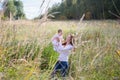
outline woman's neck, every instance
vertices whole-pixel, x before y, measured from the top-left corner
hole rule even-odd
[[[70,42],[67,42],[66,45],[70,44]]]

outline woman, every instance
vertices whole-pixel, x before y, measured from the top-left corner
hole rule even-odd
[[[60,41],[59,46],[57,50],[59,54],[60,53],[57,63],[55,64],[54,71],[52,73],[52,77],[54,77],[54,76],[59,69],[61,72],[61,76],[64,77],[65,77],[68,70],[68,60],[70,53],[70,51],[74,48],[73,45],[74,37],[72,35],[68,35],[67,39],[66,37],[66,41],[63,45]]]

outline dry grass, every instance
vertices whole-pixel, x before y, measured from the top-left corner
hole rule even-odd
[[[24,20],[20,21],[15,21],[11,22],[5,21],[0,25],[0,71],[0,78],[2,74],[2,77],[7,80],[9,79],[12,80],[22,80],[20,79],[29,80],[47,80],[53,67],[56,59],[55,59],[51,56],[55,56],[52,53],[54,53],[52,49],[51,50],[50,41],[52,36],[56,33],[59,28],[63,29],[65,37],[68,33],[72,33],[75,34],[76,44],[75,43],[76,48],[76,52],[70,56],[70,64],[71,66],[69,72],[68,80],[109,80],[114,78],[115,77],[119,78],[120,73],[118,69],[120,69],[118,64],[114,63],[114,59],[113,58],[112,53],[115,53],[115,50],[118,50],[120,46],[118,45],[120,38],[120,27],[118,22],[116,21],[108,20],[110,21],[84,21],[80,23],[78,22],[80,21],[48,21],[40,25],[39,21],[27,21]],[[46,53],[51,51],[51,55],[46,56],[49,58],[50,56],[50,61],[48,61],[49,65],[53,65],[49,67],[49,68],[45,70],[41,70],[39,66],[43,62],[47,59],[46,57],[43,61],[41,57],[42,56],[49,53]],[[119,61],[119,59],[117,56],[117,61]],[[44,49],[47,47],[48,50]]]

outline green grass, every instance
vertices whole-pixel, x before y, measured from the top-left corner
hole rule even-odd
[[[115,78],[119,78],[118,80],[120,79],[120,65],[114,60],[113,55],[116,55],[114,50],[119,50],[120,48],[120,27],[118,22],[116,21],[109,20],[107,21],[85,21],[79,24],[78,25],[78,21],[53,21],[44,23],[41,25],[39,25],[39,22],[35,21],[34,22],[30,21],[16,21],[12,23],[5,22],[4,21],[0,27],[0,74],[1,74],[3,75],[2,78],[6,80],[48,80],[48,79],[57,60],[58,54],[54,51],[51,43],[50,42],[52,36],[56,33],[59,28],[63,29],[64,33],[64,38],[70,33],[75,34],[76,47],[76,51],[72,53],[69,60],[70,64],[69,74],[68,75],[67,80],[112,80]],[[120,61],[120,57],[115,57],[116,60]],[[2,75],[0,75],[0,79],[1,79],[1,76]]]

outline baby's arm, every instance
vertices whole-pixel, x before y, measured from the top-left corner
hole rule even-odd
[[[58,46],[60,41],[58,37],[54,37],[56,38],[53,38],[52,43],[54,46]]]

